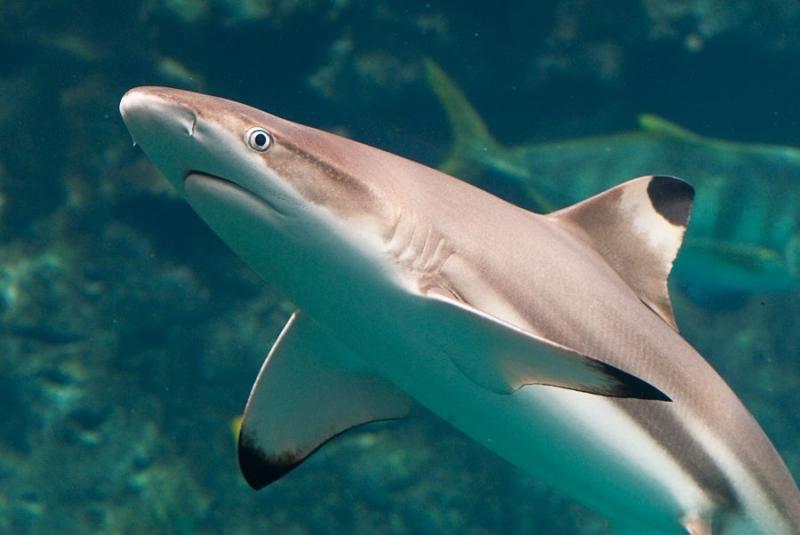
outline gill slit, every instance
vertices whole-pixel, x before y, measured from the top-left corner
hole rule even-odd
[[[398,210],[397,215],[390,228],[386,242],[386,251],[396,264],[403,268],[405,274],[422,294],[427,294],[435,291],[444,292],[459,302],[466,302],[458,291],[449,283],[444,273],[444,269],[448,261],[454,256],[455,252],[444,237],[431,226],[422,229],[417,216]]]

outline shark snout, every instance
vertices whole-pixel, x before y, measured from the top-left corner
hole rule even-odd
[[[169,88],[146,86],[129,90],[122,98],[119,105],[120,113],[129,131],[135,145],[139,146],[182,194],[183,188],[183,178],[190,168],[200,148],[195,137],[199,115],[191,101],[191,93]]]
[[[120,101],[120,113],[133,138],[134,143],[144,146],[154,137],[166,135],[177,135],[182,134],[193,137],[197,122],[197,114],[187,102],[181,97],[182,91],[158,87],[138,87],[128,91]]]

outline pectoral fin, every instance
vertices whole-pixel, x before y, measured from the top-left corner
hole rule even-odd
[[[548,385],[606,396],[670,401],[669,397],[649,383],[598,359],[578,352],[535,335],[457,301],[435,294],[425,296],[425,306],[443,335],[431,343],[448,355],[465,376],[477,384],[498,394],[509,394],[526,385]]]
[[[289,320],[268,355],[249,396],[239,434],[238,456],[241,469],[246,481],[257,490],[275,481],[293,469],[327,441],[348,429],[368,422],[404,417],[409,410],[410,400],[406,395],[359,365],[359,359],[338,341],[323,331],[313,320],[296,312]]]

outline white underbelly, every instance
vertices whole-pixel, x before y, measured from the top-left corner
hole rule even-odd
[[[474,384],[451,365],[442,363],[420,375],[395,377],[396,382],[431,410],[474,439],[521,468],[611,519],[645,526],[659,533],[682,533],[679,520],[686,515],[706,511],[712,504],[699,486],[651,436],[608,398],[551,387],[537,386],[526,387],[511,395],[494,394]]]

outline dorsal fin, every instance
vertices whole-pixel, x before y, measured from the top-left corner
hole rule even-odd
[[[667,286],[667,279],[681,244],[689,219],[694,193],[692,186],[677,178],[666,176],[646,176],[629,181],[577,204],[550,214],[551,217],[589,242],[621,277],[638,295],[642,301],[672,327],[677,330]]]

